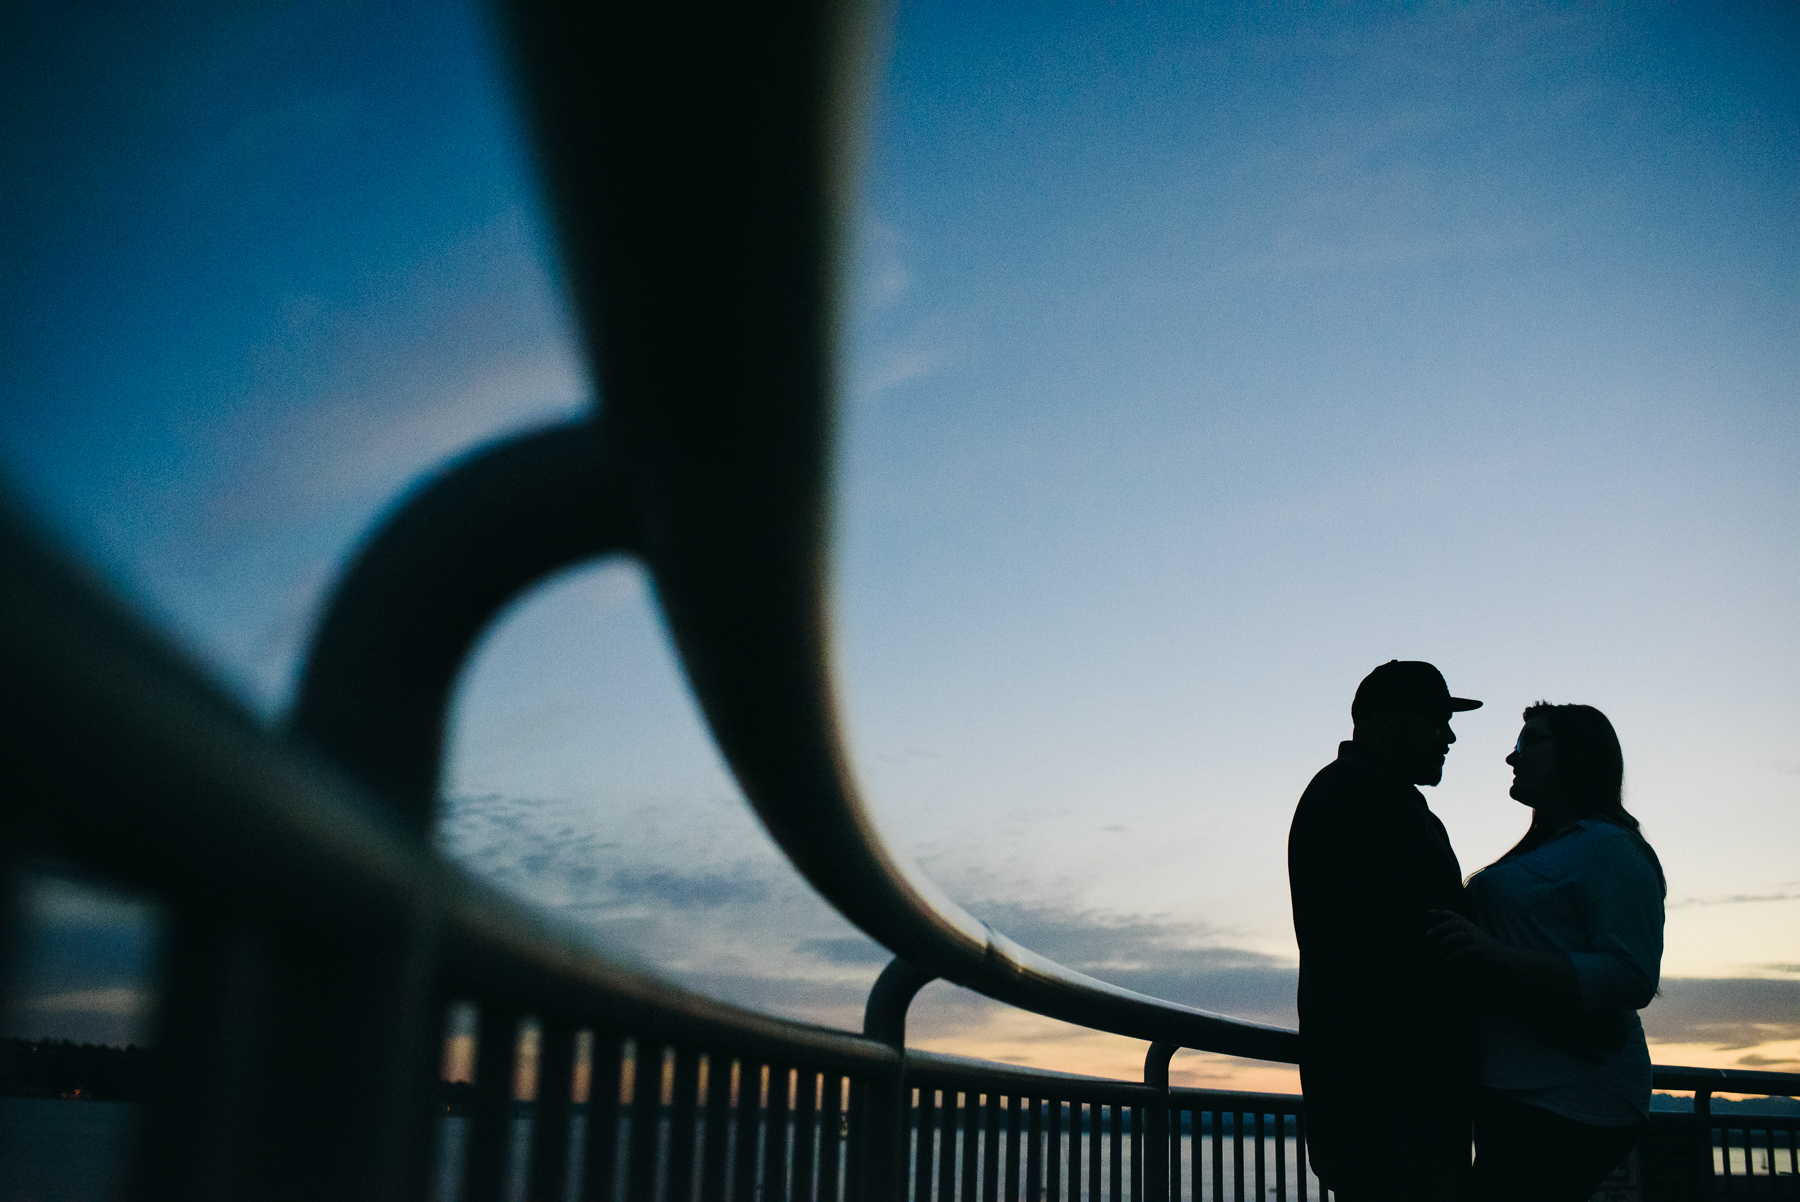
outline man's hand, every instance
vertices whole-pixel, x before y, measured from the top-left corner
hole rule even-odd
[[[1593,1063],[1601,1063],[1600,1052],[1623,1047],[1622,1035],[1612,1015],[1585,1013],[1571,959],[1566,953],[1515,948],[1495,938],[1466,918],[1451,911],[1431,910],[1426,937],[1433,946],[1438,962],[1458,984],[1479,995],[1479,1000],[1513,1016],[1551,1044]]]
[[[1438,962],[1461,976],[1470,974],[1482,967],[1493,967],[1500,958],[1498,951],[1501,945],[1469,919],[1453,911],[1429,910],[1427,915],[1432,924],[1426,931],[1426,938],[1433,946]]]

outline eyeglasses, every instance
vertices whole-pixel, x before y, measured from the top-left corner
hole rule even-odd
[[[1513,750],[1513,754],[1518,754],[1524,750],[1524,732],[1522,731],[1515,743]],[[1539,732],[1533,731],[1533,741],[1534,745],[1544,742],[1549,740],[1550,736]]]

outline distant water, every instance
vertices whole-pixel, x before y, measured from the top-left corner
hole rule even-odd
[[[139,1107],[133,1103],[70,1101],[23,1098],[0,1098],[0,1200],[7,1202],[110,1202],[120,1194],[127,1151]]]

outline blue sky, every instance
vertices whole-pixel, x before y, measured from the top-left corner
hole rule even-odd
[[[954,896],[1023,942],[1103,976],[1227,1012],[1290,1021],[1293,958],[1281,850],[1294,798],[1346,735],[1355,681],[1387,657],[1429,658],[1487,708],[1461,718],[1444,785],[1431,794],[1469,871],[1499,854],[1523,826],[1502,765],[1522,707],[1539,696],[1601,705],[1626,742],[1629,800],[1669,868],[1669,989],[1646,1015],[1664,1062],[1800,1062],[1800,560],[1800,23],[1792,9],[1215,8],[1175,5],[901,6],[870,127],[846,315],[835,541],[835,654],[859,771],[885,826]],[[8,32],[0,310],[15,339],[0,364],[0,472],[25,502],[270,720],[279,719],[323,590],[370,523],[419,475],[482,438],[567,415],[591,399],[504,82],[480,13],[453,5],[308,8],[200,6]],[[851,1023],[880,955],[795,879],[747,813],[700,727],[640,574],[617,563],[575,571],[522,600],[487,638],[461,689],[442,844],[454,855],[684,981],[781,1012]],[[919,1003],[917,1029],[936,1045],[1072,1067],[1123,1067],[1140,1052],[992,1008],[939,985]],[[1189,1076],[1250,1081],[1238,1067],[1190,1058]]]

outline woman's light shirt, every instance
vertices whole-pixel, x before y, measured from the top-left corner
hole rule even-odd
[[[1622,1047],[1598,1051],[1599,1064],[1553,1045],[1511,1018],[1489,1011],[1483,1015],[1480,1031],[1482,1083],[1577,1121],[1600,1125],[1630,1124],[1647,1116],[1651,1087],[1651,1063],[1637,1011],[1652,1001],[1658,985],[1663,934],[1662,883],[1652,850],[1635,834],[1602,819],[1584,819],[1531,852],[1496,863],[1470,879],[1468,890],[1478,924],[1502,942],[1523,949],[1569,953],[1585,1010],[1611,1012],[1626,1036]]]

